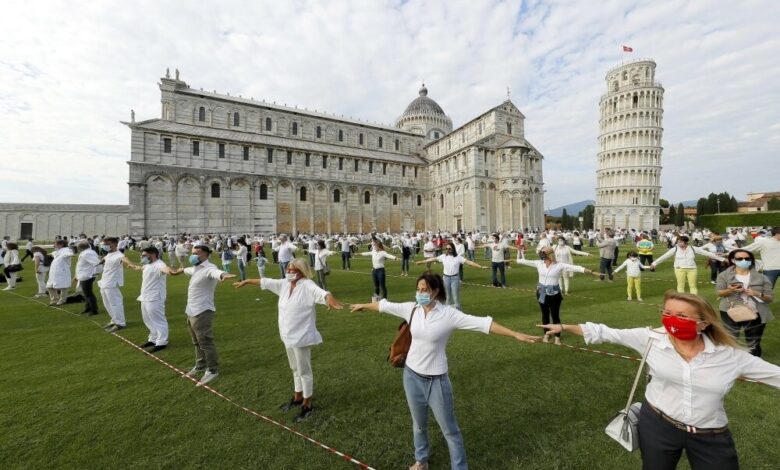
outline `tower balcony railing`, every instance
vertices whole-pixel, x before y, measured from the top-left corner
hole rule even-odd
[[[659,81],[653,80],[644,80],[637,84],[620,85],[617,91],[613,91],[611,90],[607,93],[601,95],[600,102],[604,100],[608,96],[616,94],[641,88],[656,87],[663,88],[663,84]]]

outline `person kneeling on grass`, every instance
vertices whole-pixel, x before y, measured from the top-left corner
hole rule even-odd
[[[671,291],[666,292],[660,319],[665,330],[661,332],[647,328],[614,329],[602,324],[586,323],[577,325],[557,324],[539,325],[551,334],[566,332],[584,336],[586,344],[616,343],[642,353],[652,338],[647,360],[649,378],[639,418],[639,444],[644,469],[662,470],[675,469],[684,449],[692,470],[727,469],[739,469],[738,457],[724,409],[724,397],[739,376],[761,382],[780,389],[780,367],[753,356],[740,347],[724,326],[719,316],[706,299],[694,294]]]
[[[409,470],[428,470],[429,450],[427,428],[429,408],[433,413],[448,444],[451,467],[455,469],[467,469],[467,464],[464,443],[454,412],[454,403],[451,384],[448,375],[448,363],[446,353],[446,346],[450,336],[456,330],[467,330],[512,337],[521,342],[533,343],[540,338],[514,331],[502,326],[489,317],[479,317],[465,314],[449,305],[445,305],[444,283],[440,275],[427,272],[417,278],[416,302],[394,303],[384,300],[367,304],[352,304],[351,311],[373,310],[397,316],[410,323],[411,343],[404,367],[403,382],[406,398],[412,417],[414,445],[416,462]]]
[[[642,302],[641,283],[641,271],[651,268],[643,266],[639,260],[639,255],[634,251],[630,251],[627,256],[627,259],[613,272],[616,274],[626,268],[627,292],[627,300],[632,301],[632,289],[636,290],[637,301]]]
[[[311,347],[322,343],[322,337],[316,328],[316,303],[327,305],[328,309],[340,309],[344,307],[331,293],[324,290],[311,280],[311,273],[308,265],[303,259],[294,259],[287,265],[285,279],[262,278],[244,280],[233,284],[237,289],[247,285],[254,285],[278,295],[278,321],[280,336],[285,346],[290,367],[293,373],[294,387],[294,395],[290,402],[282,405],[281,409],[286,412],[300,405],[301,410],[294,422],[299,422],[308,418],[312,413],[313,388],[314,382],[311,363]]]

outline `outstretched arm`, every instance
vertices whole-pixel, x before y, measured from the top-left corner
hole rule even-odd
[[[464,264],[466,264],[470,266],[482,269],[488,269],[488,267],[486,266],[481,265],[475,262],[473,262],[464,258]]]
[[[259,286],[261,282],[260,278],[256,279],[247,279],[242,281],[236,282],[233,283],[233,287],[237,289],[238,289],[246,285],[248,285]]]
[[[583,336],[582,328],[576,324],[546,324],[544,325],[535,325],[547,330],[545,335],[557,334],[565,332],[571,333],[579,336]]]
[[[359,304],[351,304],[350,309],[351,312],[357,312],[367,310],[379,311],[379,302],[371,302],[373,303]]]
[[[422,260],[418,261],[415,262],[416,265],[421,264],[433,262],[438,262],[438,258],[436,257],[429,257],[431,258],[426,258]]]
[[[490,333],[514,338],[518,341],[530,343],[533,343],[542,338],[538,336],[529,335],[522,333],[514,331],[501,325],[495,321],[491,321]]]

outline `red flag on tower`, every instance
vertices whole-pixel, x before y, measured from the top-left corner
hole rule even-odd
[[[633,52],[633,48],[629,46],[623,45],[623,52]]]

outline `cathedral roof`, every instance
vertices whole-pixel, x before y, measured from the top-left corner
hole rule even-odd
[[[443,117],[446,117],[445,113],[439,105],[432,99],[427,96],[428,91],[424,84],[419,91],[419,96],[412,101],[407,107],[401,117],[401,119],[408,116],[429,115],[439,115]]]

